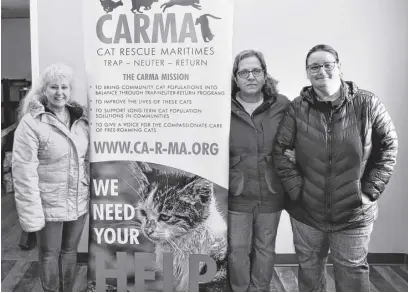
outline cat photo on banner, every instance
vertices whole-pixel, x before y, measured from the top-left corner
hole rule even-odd
[[[199,291],[215,292],[228,291],[227,284],[227,225],[226,221],[227,205],[227,191],[206,179],[171,167],[140,162],[122,161],[93,163],[92,172],[94,172],[90,211],[90,219],[93,230],[90,234],[91,257],[90,268],[91,276],[88,286],[88,291],[97,291],[98,274],[102,271],[102,275],[110,269],[117,270],[126,266],[126,279],[127,289],[131,291],[141,285],[135,283],[135,268],[136,264],[135,253],[148,253],[154,258],[144,266],[144,270],[151,272],[151,276],[145,279],[141,289],[147,291],[163,291],[166,274],[168,280],[171,273],[172,291],[183,292],[190,291],[189,285],[191,281],[191,255],[203,255],[211,258],[215,268],[209,281],[199,285]],[[105,291],[119,291],[118,281],[106,274],[102,279]],[[199,275],[209,274],[206,262],[199,262],[197,269]],[[172,270],[164,268],[166,262],[163,258],[166,253],[172,260]],[[107,182],[117,182],[115,193],[111,193]],[[125,264],[120,262],[117,252],[126,252]]]
[[[91,107],[91,150],[90,154],[91,174],[87,290],[94,291],[219,292],[230,291],[227,276],[227,261],[228,239],[227,233],[228,199],[230,101],[232,42],[233,0],[83,0],[83,19],[84,53],[88,100]]]

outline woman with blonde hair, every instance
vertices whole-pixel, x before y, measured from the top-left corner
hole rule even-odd
[[[44,291],[72,291],[74,282],[77,252],[77,248],[84,225],[89,203],[89,172],[87,155],[89,148],[89,127],[85,109],[72,99],[73,85],[74,76],[71,68],[63,64],[54,64],[46,68],[20,105],[19,124],[15,132],[12,163],[17,211],[22,229],[27,232],[36,232],[39,249],[40,276]]]

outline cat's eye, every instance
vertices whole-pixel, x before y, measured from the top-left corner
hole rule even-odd
[[[164,221],[164,222],[168,221],[171,217],[167,215],[163,214],[160,214],[159,219],[159,221]]]
[[[148,215],[146,214],[145,210],[141,209],[143,210],[140,210],[141,215],[145,217]]]

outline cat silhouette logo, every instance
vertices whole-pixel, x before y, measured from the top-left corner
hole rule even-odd
[[[158,2],[158,0],[131,0],[132,2],[132,7],[131,12],[135,13],[135,11],[140,12],[138,13],[143,13],[143,12],[139,10],[141,9],[139,8],[144,7],[144,10],[150,10],[153,3],[154,2]]]
[[[204,14],[197,18],[195,24],[196,25],[200,24],[202,37],[204,41],[204,42],[208,42],[212,40],[214,37],[214,35],[211,30],[209,26],[209,22],[208,17],[211,17],[215,19],[222,19],[214,16],[210,14]]]
[[[100,0],[101,6],[102,6],[104,11],[107,13],[111,12],[115,9],[120,6],[123,6],[123,4],[122,0],[116,2],[112,0]]]
[[[184,6],[191,6],[199,10],[201,10],[201,6],[199,4],[199,0],[171,0],[161,5],[160,8],[163,8],[163,12],[165,12],[166,9],[171,7],[175,5]]]

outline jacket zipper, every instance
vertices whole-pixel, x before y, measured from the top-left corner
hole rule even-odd
[[[68,169],[67,176],[67,184],[68,196],[69,196],[70,191],[69,189],[70,175],[71,171],[70,173],[71,165],[70,163],[71,159],[71,151],[72,151],[70,147],[68,155],[68,166],[67,171]],[[69,137],[66,137],[68,144],[71,144]],[[69,207],[68,203],[67,206]],[[68,197],[67,200],[68,202]]]
[[[77,186],[76,191],[77,189],[76,200],[76,212],[78,215],[78,198],[80,190],[79,189],[80,178],[79,177],[79,167],[80,169],[79,162],[79,155],[77,151],[76,151],[76,147],[74,142],[72,142],[74,148],[77,153],[78,160],[76,160],[77,164],[78,164],[77,179]],[[77,125],[78,121],[82,120],[83,119],[79,118],[72,124],[71,129],[73,129],[76,123]]]
[[[70,192],[69,188],[70,174],[70,169],[71,151],[71,147],[69,150],[68,157],[67,176],[67,181],[66,189],[67,187],[68,197]],[[58,127],[54,125],[53,126],[55,127],[64,135],[69,145],[70,144],[71,144],[70,138]],[[56,120],[60,122],[70,131],[70,130],[56,115],[49,113],[46,115],[50,115],[54,117],[55,117]],[[67,204],[66,205],[69,209],[69,205]],[[74,124],[76,122],[75,120]],[[68,199],[67,200],[68,202]]]
[[[257,134],[259,133],[258,129],[256,127],[254,120],[254,114],[256,111],[258,109],[264,105],[265,103],[261,105],[256,109],[254,111],[251,115],[246,111],[243,107],[236,103],[239,109],[239,111],[242,111],[246,114],[244,115],[248,115],[251,120],[252,124],[251,126]],[[260,178],[260,174],[259,167],[257,167],[258,174],[258,178],[259,194],[260,195],[259,198],[261,206],[262,206],[262,196],[260,190],[261,190],[260,186],[261,186]],[[259,153],[259,148],[257,143],[257,153]],[[246,122],[245,119],[240,118],[243,120]],[[257,163],[258,165],[258,161],[257,159]],[[240,116],[238,115],[237,115],[238,117]]]
[[[260,204],[262,207],[262,197],[261,190],[260,173],[259,166],[257,166],[258,179],[259,193],[259,198]],[[259,132],[257,128],[256,127],[254,120],[254,115],[253,115],[255,111],[250,115],[244,110],[246,114],[247,115],[249,116],[253,125],[254,131],[258,134]],[[258,142],[257,143],[257,153],[259,156],[259,151]],[[259,164],[258,159],[257,157],[256,163]]]
[[[76,124],[81,120],[88,121],[82,117],[81,117],[74,121],[74,122],[71,126],[71,128],[69,128],[55,115],[51,113],[46,113],[46,115],[50,115],[54,117],[60,122],[65,125],[65,126],[71,133],[71,130],[74,126]],[[79,180],[80,182],[79,173],[79,160],[75,160],[78,165],[77,180],[76,179],[77,183],[76,208],[76,214],[78,214],[78,204],[79,184]],[[69,192],[69,176],[70,172],[68,171],[70,170],[71,150],[68,155],[68,166],[67,171],[68,169],[67,176],[67,184],[68,194]],[[67,139],[73,146],[75,151],[77,151],[76,148],[75,143],[71,140],[72,139],[68,136],[58,127],[52,124],[50,125],[52,125],[58,129]],[[77,155],[78,157],[78,152]]]
[[[78,215],[78,204],[79,186],[80,181],[79,174],[79,158],[75,160],[78,165],[77,174],[77,178],[76,183],[77,183],[75,200],[76,208],[76,215]],[[73,149],[75,153],[76,152],[78,158],[78,153],[76,149],[75,143],[72,141],[70,137],[67,137],[68,142],[73,145],[73,148],[71,148],[68,157],[68,169],[70,169],[71,163],[70,165],[71,157],[71,153]],[[76,120],[73,123],[70,128],[67,127],[70,132],[71,133],[78,121],[82,120],[84,119],[80,118]],[[68,170],[68,178],[67,182],[68,186],[67,187],[69,193],[69,178],[70,170]]]
[[[75,160],[78,165],[77,178],[77,185],[76,189],[77,191],[75,203],[76,203],[76,214],[78,214],[78,205],[79,185],[80,181],[79,174],[79,158],[76,160]],[[69,183],[70,171],[71,149],[68,155],[68,161],[67,184],[68,194],[69,192]],[[67,127],[70,132],[78,122],[78,121],[83,120],[84,120],[81,116],[80,118],[74,121],[70,128]],[[74,142],[72,141],[70,137],[66,136],[67,139],[69,143],[73,145],[73,148],[70,148],[77,152],[76,147]],[[61,122],[55,115],[49,114],[53,116],[57,119],[57,120]],[[77,157],[78,157],[78,153],[77,153]],[[63,133],[64,135],[66,134],[64,133]]]
[[[258,158],[259,154],[258,137],[259,132],[254,121],[254,115],[253,115],[255,111],[250,115],[250,117],[254,126],[255,132],[256,132],[257,140],[257,157],[256,162],[258,166],[257,167],[258,178],[259,194],[259,201],[260,206],[263,206],[262,198],[261,185],[261,177]]]
[[[328,170],[326,178],[326,213],[328,216],[330,211],[330,218],[331,220],[332,212],[332,207],[330,189],[330,185],[332,169],[332,137],[333,127],[332,120],[333,112],[330,108],[328,116],[327,135],[328,149],[329,159]],[[331,224],[329,224],[328,230],[332,232],[333,228]]]

